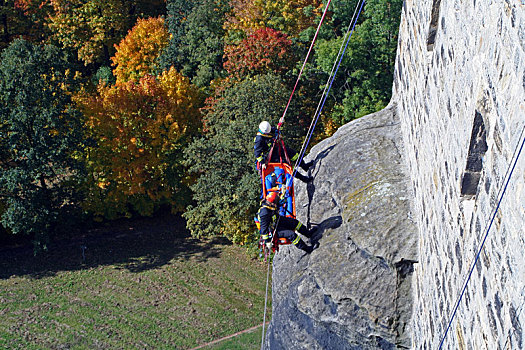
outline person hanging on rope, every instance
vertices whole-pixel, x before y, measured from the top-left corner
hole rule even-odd
[[[262,121],[259,125],[259,129],[254,139],[254,152],[256,167],[259,172],[266,166],[267,161],[274,162],[279,162],[279,152],[276,151],[271,154],[271,159],[267,159],[268,154],[276,137],[279,136],[274,132],[272,135],[272,130],[277,129],[272,127],[268,121]],[[299,157],[299,153],[290,147],[286,147],[286,152],[290,158],[290,161],[295,162]],[[305,176],[296,171],[295,173],[295,177],[303,182],[308,183],[314,179],[310,176]],[[308,171],[313,164],[313,160],[307,163],[302,159],[299,165],[304,171]]]
[[[265,199],[261,201],[261,206],[257,214],[260,226],[260,234],[265,243],[266,247],[271,250],[273,246],[273,240],[272,233],[276,224],[275,234],[279,238],[284,237],[293,243],[297,248],[302,250],[309,254],[320,245],[317,241],[312,247],[308,245],[297,235],[296,231],[310,239],[317,230],[317,226],[309,229],[296,219],[279,215],[277,211],[279,204],[279,196],[277,192],[269,192]]]
[[[265,187],[267,191],[273,191],[281,194],[283,204],[279,207],[279,215],[284,216],[293,217],[294,215],[293,205],[292,190],[293,183],[291,175],[286,173],[283,169],[279,167],[275,167],[273,172],[265,177]]]

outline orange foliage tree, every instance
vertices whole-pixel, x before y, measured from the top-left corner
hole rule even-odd
[[[230,75],[236,76],[241,78],[250,75],[269,73],[269,72],[280,73],[287,71],[294,62],[291,51],[292,42],[284,33],[268,28],[262,28],[257,30],[254,34],[249,36],[236,45],[227,45],[225,48],[225,60],[224,67]]]
[[[130,81],[136,82],[143,76],[148,73],[153,73],[156,61],[161,52],[167,45],[169,41],[169,34],[165,26],[163,17],[156,18],[139,19],[136,24],[119,44],[115,46],[116,50],[115,56],[111,58],[115,67],[113,73],[118,83]]]
[[[92,188],[88,189],[89,197],[87,203],[88,210],[100,216],[112,218],[137,212],[141,215],[150,215],[159,205],[168,204],[175,210],[181,210],[191,195],[185,192],[189,181],[182,166],[182,149],[200,126],[201,120],[199,108],[203,100],[197,88],[173,68],[158,77],[146,75],[137,82],[118,83],[113,86],[99,85],[97,96],[78,96],[77,100],[87,118],[87,125],[90,136],[97,143],[88,149],[88,162],[92,176]]]

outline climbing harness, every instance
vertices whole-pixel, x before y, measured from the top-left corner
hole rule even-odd
[[[499,198],[498,202],[494,210],[489,224],[486,230],[486,232],[478,250],[472,266],[464,283],[460,294],[456,302],[451,316],[449,319],[448,325],[440,342],[439,349],[442,349],[446,337],[454,319],[462,299],[472,275],[472,274],[479,259],[483,248],[489,234],[491,228],[501,204],[511,178],[524,146],[525,144],[525,139],[524,137],[520,147],[520,141],[522,138],[525,131],[525,125],[523,128],[512,158],[516,155],[514,163],[511,162],[504,178],[507,178],[499,192],[498,196]]]

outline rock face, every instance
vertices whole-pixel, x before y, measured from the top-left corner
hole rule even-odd
[[[402,158],[403,150],[396,105],[392,104],[386,109],[343,126],[334,135],[315,146],[306,160],[315,159],[315,165],[310,171],[315,181],[307,185],[296,181],[296,200],[299,220],[306,224],[318,224],[320,229],[314,238],[320,243],[320,247],[308,256],[293,246],[283,246],[274,259],[273,272],[273,313],[266,339],[266,349],[380,349],[411,348],[410,337],[405,328],[410,321],[412,305],[411,278],[414,264],[417,260],[417,234],[410,210],[411,193],[407,189],[408,180]]]

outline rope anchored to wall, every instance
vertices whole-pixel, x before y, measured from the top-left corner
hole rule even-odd
[[[507,179],[500,190],[499,200],[494,210],[489,224],[486,230],[486,232],[478,250],[474,261],[456,303],[451,316],[449,319],[448,325],[440,342],[439,349],[442,349],[446,337],[454,319],[471,277],[475,267],[480,257],[481,253],[499,209],[511,178],[521,154],[522,151],[525,144],[525,139],[523,135],[525,131],[525,126],[524,126],[520,135],[519,140],[514,152],[512,159],[515,157],[515,161],[510,163],[505,177]],[[523,140],[520,147],[520,140]]]

